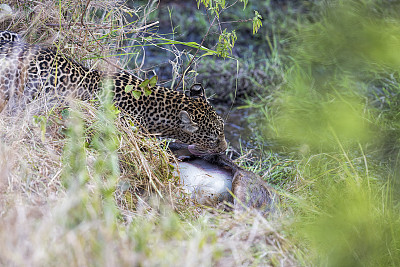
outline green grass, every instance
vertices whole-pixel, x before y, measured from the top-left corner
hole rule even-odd
[[[317,6],[314,10],[313,19],[301,21],[292,33],[291,43],[282,58],[286,67],[283,85],[266,99],[261,99],[258,105],[249,105],[260,109],[258,114],[264,115],[265,122],[260,129],[262,142],[271,139],[278,144],[278,151],[284,151],[287,157],[298,160],[296,186],[286,194],[293,209],[294,223],[289,226],[291,236],[304,251],[307,262],[320,266],[398,266],[400,259],[400,234],[398,230],[400,221],[398,190],[398,115],[397,97],[400,88],[398,84],[398,54],[395,48],[398,44],[399,18],[393,10],[399,10],[397,5],[387,6],[381,1],[334,1]]]

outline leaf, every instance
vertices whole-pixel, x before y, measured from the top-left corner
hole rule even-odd
[[[202,55],[202,57],[205,56],[213,55],[217,54],[217,53],[213,51],[211,52],[207,52]]]
[[[132,91],[134,86],[132,85],[126,85],[125,88],[125,92],[128,93]]]
[[[144,94],[145,96],[149,96],[152,92],[150,88],[145,88],[144,90]]]
[[[255,10],[255,15],[253,19],[253,35],[258,32],[259,29],[262,25],[262,20],[261,22],[262,16],[256,11]]]
[[[220,34],[219,38],[219,42],[217,44],[216,50],[218,55],[224,58],[225,58],[231,54],[232,54],[232,49],[237,39],[237,37],[234,29],[232,32],[227,32],[225,28],[224,31]]]
[[[112,111],[115,115],[117,115],[122,112],[118,109],[118,108],[113,105],[110,107]]]
[[[158,76],[156,75],[152,77],[149,81],[150,87],[153,87],[157,84]]]
[[[141,97],[141,93],[143,93],[141,91],[133,90],[132,93],[133,97],[137,100]]]
[[[244,7],[243,10],[245,10],[248,3],[248,0],[241,0],[239,1],[244,3]]]
[[[139,83],[139,87],[143,89],[147,87],[149,83],[149,79],[144,80],[140,85]]]

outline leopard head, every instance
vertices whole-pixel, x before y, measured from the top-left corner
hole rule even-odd
[[[173,138],[178,140],[183,143],[188,144],[189,151],[196,155],[215,154],[224,152],[227,148],[224,132],[224,122],[209,103],[205,95],[204,89],[200,84],[196,84],[191,87],[188,94],[160,86],[151,87],[148,92],[142,92],[139,97],[134,97],[131,92],[126,92],[125,88],[130,85],[134,86],[135,90],[143,90],[138,86],[142,81],[137,79],[131,75],[120,72],[112,77],[115,89],[115,104],[123,111],[138,119],[141,125],[147,131],[158,135],[162,137]]]
[[[187,100],[181,109],[178,114],[179,128],[179,139],[190,145],[188,147],[190,152],[196,155],[215,154],[224,152],[227,148],[227,144],[224,133],[224,123],[221,117],[216,113],[214,109],[207,100],[205,95],[204,88],[199,84],[195,84],[190,88],[190,92]]]

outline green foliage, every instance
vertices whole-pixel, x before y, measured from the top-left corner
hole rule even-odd
[[[216,50],[218,55],[224,58],[228,57],[232,52],[232,48],[234,47],[235,42],[237,39],[237,37],[235,31],[229,32],[225,29],[224,30],[219,37],[219,39]]]
[[[94,193],[99,197],[98,203],[102,203],[99,209],[103,211],[103,215],[108,225],[114,225],[118,212],[114,198],[114,191],[120,175],[117,151],[119,147],[119,138],[117,129],[115,127],[114,122],[116,119],[119,112],[114,106],[113,103],[112,82],[106,80],[99,98],[100,104],[98,112],[98,120],[94,126],[97,131],[96,132],[92,142],[93,148],[98,151],[98,156],[94,163],[94,170],[93,177],[97,184],[96,189],[99,191]]]
[[[144,81],[143,79],[143,82],[139,84],[139,88],[142,88],[143,89],[149,86],[149,79],[145,79]]]
[[[197,0],[198,8],[199,8],[201,3],[209,10],[211,11],[211,14],[215,14],[218,18],[219,16],[219,12],[221,9],[225,9],[225,0]]]
[[[129,84],[131,85],[126,85],[125,88],[125,92],[128,93],[132,91],[134,87],[134,85]]]
[[[68,211],[69,219],[65,222],[71,226],[77,226],[86,219],[103,218],[107,224],[111,226],[115,224],[118,212],[114,198],[114,192],[119,176],[119,166],[117,152],[119,141],[116,128],[115,130],[114,121],[118,112],[112,103],[112,95],[109,84],[105,82],[104,87],[99,99],[100,105],[98,112],[98,122],[93,126],[96,131],[91,143],[91,147],[97,152],[96,158],[93,163],[94,169],[93,173],[89,174],[87,167],[87,149],[85,128],[82,120],[80,119],[81,114],[77,109],[72,110],[69,121],[68,136],[64,152],[63,162],[65,167],[62,174],[63,180],[68,192],[75,200]],[[88,191],[88,184],[93,179],[95,183],[91,194]]]
[[[261,21],[262,17],[258,12],[258,11],[254,10],[255,14],[253,18],[253,34],[257,33],[260,28],[261,28],[262,24],[263,23]]]
[[[155,87],[158,79],[159,78],[155,75],[150,79],[146,79],[142,81],[143,82],[139,84],[139,89],[140,87],[143,91],[145,96],[149,96],[152,93],[151,88]],[[130,93],[128,92],[132,92],[132,96],[137,100],[141,97],[142,93],[142,91],[138,90],[133,90],[134,86],[135,85],[126,85],[125,88],[125,92]]]
[[[132,95],[137,101],[141,96],[142,92],[138,90],[134,90],[132,91]]]
[[[241,1],[244,5],[243,9],[246,9],[247,3],[248,5],[248,0],[240,0],[240,3]]]
[[[310,158],[305,158],[299,169],[300,175],[307,178],[307,187],[297,194],[298,200],[293,203],[297,203],[297,221],[294,225],[293,233],[301,242],[303,246],[306,239],[309,243],[311,260],[318,266],[397,266],[400,262],[399,246],[400,228],[400,218],[397,205],[393,202],[390,183],[378,184],[375,179],[381,174],[371,162],[357,159],[346,153],[340,154],[317,154]]]
[[[400,135],[394,133],[390,139],[386,139],[387,133],[399,128],[397,99],[392,98],[400,93],[398,72],[400,60],[397,50],[400,20],[398,13],[388,8],[380,1],[332,1],[322,3],[310,20],[299,19],[300,23],[293,33],[287,57],[290,61],[290,67],[286,70],[284,78],[285,82],[273,95],[271,100],[264,100],[261,105],[267,124],[263,129],[264,137],[273,138],[290,151],[295,151],[302,160],[297,166],[299,180],[296,188],[286,195],[293,203],[296,220],[291,229],[294,236],[312,258],[308,264],[319,266],[396,266],[400,264],[400,217],[397,190],[398,173],[378,155],[387,151],[379,145],[386,141],[394,148]]]
[[[149,89],[155,87],[158,79],[158,77],[156,75],[151,78],[152,79],[147,79],[143,80],[143,82],[139,84],[139,88],[142,88],[144,90]]]
[[[150,78],[149,83],[150,88],[155,87],[157,83],[158,79],[158,76],[154,75],[156,76],[152,76],[154,77]]]
[[[197,2],[198,8],[199,8],[201,3],[208,9],[212,12],[210,13],[213,14],[215,13],[218,18],[220,10],[222,10],[226,8],[226,1],[224,0],[196,0]],[[240,0],[244,5],[243,9],[245,9],[248,3],[248,0]]]
[[[279,114],[274,119],[273,125],[275,125],[274,132],[278,134],[279,138],[303,146],[308,146],[313,149],[326,149],[324,150],[339,149],[337,140],[349,145],[353,145],[359,142],[364,143],[370,141],[373,137],[373,133],[369,126],[369,121],[368,114],[365,114],[365,106],[364,97],[351,92],[343,92],[345,89],[342,84],[328,84],[329,92],[314,92],[322,87],[315,88],[312,81],[307,78],[310,75],[302,71],[293,71],[286,76],[289,78],[288,85],[292,88],[282,96],[282,106],[279,107]],[[352,82],[342,81],[339,82],[350,86],[356,84]]]
[[[370,86],[378,73],[397,73],[399,60],[397,53],[394,48],[398,46],[396,37],[400,29],[394,20],[387,20],[377,15],[370,14],[367,8],[350,1],[345,2],[336,2],[333,9],[331,5],[324,10],[322,18],[312,23],[305,23],[299,27],[290,52],[292,56],[292,68],[288,70],[286,75],[287,83],[281,97],[282,102],[272,107],[277,113],[272,124],[277,127],[270,133],[296,144],[329,149],[337,147],[337,139],[344,144],[356,144],[360,142],[364,144],[371,141],[376,133],[376,126],[373,122],[373,117],[375,112],[366,100],[377,89]]]
[[[67,138],[64,150],[63,163],[64,167],[63,174],[63,181],[65,186],[73,191],[77,190],[81,186],[87,182],[89,178],[86,166],[87,165],[86,156],[86,144],[84,128],[80,113],[76,110],[73,110],[70,115],[70,118],[68,123]]]

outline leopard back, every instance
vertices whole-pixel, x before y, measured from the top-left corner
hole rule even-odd
[[[23,43],[17,35],[7,32],[0,32],[0,112],[10,101],[26,104],[41,95],[49,95],[54,98],[61,99],[68,95],[84,100],[92,99],[96,96],[100,89],[102,82],[106,79],[111,81],[114,95],[114,103],[121,111],[128,114],[139,121],[140,125],[148,131],[165,137],[174,138],[189,145],[189,150],[197,155],[219,153],[226,151],[227,145],[224,134],[224,125],[223,121],[206,99],[203,88],[199,85],[191,86],[190,95],[167,88],[159,86],[150,87],[145,91],[140,85],[143,81],[123,71],[116,73],[104,73],[97,70],[89,69],[69,58],[55,51],[38,46]],[[141,92],[139,96],[132,93]],[[129,85],[133,90],[127,90]]]

